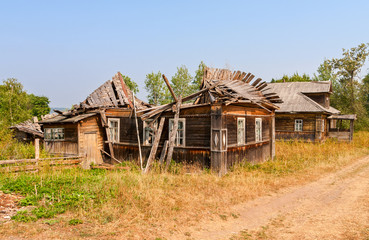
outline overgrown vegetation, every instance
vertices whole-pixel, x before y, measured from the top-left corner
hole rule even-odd
[[[0,176],[0,190],[7,192],[19,193],[25,197],[19,204],[30,208],[17,213],[12,219],[22,222],[33,222],[40,218],[51,219],[58,219],[53,225],[63,224],[63,220],[59,223],[59,214],[64,213],[68,219],[64,220],[67,225],[78,224],[82,229],[86,222],[104,226],[117,234],[129,234],[124,229],[130,229],[142,237],[155,235],[160,236],[161,231],[174,232],[179,231],[180,227],[194,224],[201,219],[214,216],[223,218],[232,217],[235,213],[229,212],[228,207],[284,187],[303,183],[315,179],[325,173],[336,170],[350,163],[359,157],[369,153],[369,132],[359,132],[355,134],[353,143],[338,142],[331,140],[321,144],[289,141],[285,142],[277,142],[277,158],[273,161],[255,164],[242,164],[233,167],[227,175],[221,178],[209,173],[209,171],[182,165],[173,166],[170,173],[160,174],[155,170],[147,175],[142,175],[139,170],[123,171],[116,171],[94,170],[86,171],[79,169],[56,171],[46,171],[38,173],[5,174]],[[79,219],[69,223],[73,219]]]

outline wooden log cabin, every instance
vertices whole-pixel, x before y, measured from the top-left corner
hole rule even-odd
[[[275,119],[276,123],[276,139],[300,139],[310,141],[323,141],[329,137],[335,137],[339,136],[339,140],[352,140],[353,126],[353,120],[356,118],[352,115],[339,116],[340,111],[330,106],[330,96],[332,93],[332,83],[329,81],[322,81],[320,82],[295,82],[273,83],[268,83],[268,87],[279,95],[284,103],[277,103],[280,109],[276,111],[276,115]],[[336,118],[342,119],[346,117],[351,123],[351,129],[342,129],[340,134],[334,134],[334,123]],[[346,134],[342,132],[348,132]]]
[[[279,96],[266,88],[267,84],[259,78],[252,82],[254,75],[238,71],[234,72],[222,69],[206,69],[201,90],[193,95],[180,98],[175,102],[161,106],[152,107],[136,98],[124,83],[119,73],[92,93],[85,101],[78,105],[71,111],[65,112],[54,118],[42,121],[45,137],[45,146],[51,153],[87,155],[87,161],[83,164],[87,169],[90,164],[99,164],[105,162],[114,163],[124,161],[135,161],[139,162],[141,149],[144,165],[150,159],[165,159],[180,162],[195,163],[221,173],[226,172],[227,168],[238,162],[245,160],[255,162],[267,160],[274,156],[274,111],[279,108],[274,104],[281,102]],[[196,99],[191,103],[187,102]]]

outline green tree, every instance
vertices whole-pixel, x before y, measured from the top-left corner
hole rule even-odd
[[[131,78],[122,74],[121,73],[123,80],[130,90],[134,92],[135,94],[139,92],[138,84],[132,80],[131,79]]]
[[[313,81],[334,81],[336,76],[335,75],[333,72],[333,68],[329,60],[324,60],[324,62],[323,63],[319,65],[317,72],[319,74],[316,74],[314,73]]]
[[[198,67],[198,68],[195,72],[195,76],[192,82],[194,91],[196,91],[200,90],[201,84],[203,79],[204,71],[204,70],[206,67],[205,63],[202,60],[201,62]]]
[[[145,89],[147,90],[148,94],[147,98],[150,104],[159,105],[164,104],[166,101],[166,88],[164,80],[163,81],[162,77],[160,70],[157,74],[153,72],[151,73],[146,75],[145,84]]]
[[[193,79],[185,65],[180,66],[182,67],[177,67],[177,71],[171,80],[171,85],[176,96],[180,96],[184,97],[189,95],[193,93],[194,92],[194,88],[192,84]]]
[[[1,127],[8,127],[12,125],[26,120],[31,117],[30,104],[29,97],[25,90],[23,90],[23,86],[17,79],[13,78],[9,78],[6,80],[4,80],[2,85],[0,85],[0,123]]]
[[[309,75],[308,75],[304,73],[301,77],[297,72],[292,75],[293,76],[283,75],[283,77],[279,79],[274,79],[274,77],[271,81],[272,83],[285,82],[307,82],[312,81],[312,80]]]
[[[30,94],[29,97],[30,98],[31,112],[32,116],[36,116],[40,118],[43,115],[50,113],[50,109],[49,104],[50,102],[48,98],[44,96],[37,96],[33,94]]]
[[[361,98],[362,83],[360,78],[358,74],[363,66],[369,53],[368,48],[368,44],[363,43],[358,46],[350,49],[343,49],[342,58],[334,58],[331,60],[329,62],[335,75],[335,86],[336,88],[333,94],[334,104],[336,104],[336,107],[345,112],[349,111],[352,113],[358,114],[359,116],[363,114],[364,107]]]

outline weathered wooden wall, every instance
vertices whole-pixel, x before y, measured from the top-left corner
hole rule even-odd
[[[45,149],[49,152],[53,154],[66,155],[78,155],[78,135],[77,124],[67,123],[63,124],[44,124],[43,129],[44,127],[44,131],[48,128],[64,128],[64,140],[45,140],[44,143]]]
[[[325,127],[324,132],[322,132],[322,141],[328,136],[329,122],[326,115],[319,114],[315,113],[295,113],[297,114],[276,113],[275,122],[276,127],[275,133],[276,131],[276,139],[299,139],[306,140],[315,141],[317,136],[315,135],[317,134],[316,123],[317,119],[324,119],[325,123]],[[303,131],[295,131],[295,119],[303,119]]]

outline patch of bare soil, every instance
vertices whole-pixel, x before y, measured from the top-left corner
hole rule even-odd
[[[1,191],[0,192],[0,224],[10,220],[12,216],[16,214],[16,213],[20,208],[18,205],[19,200],[22,199],[22,196],[17,195],[13,194],[7,194]]]
[[[301,186],[284,189],[268,196],[258,198],[252,201],[233,207],[231,212],[236,213],[238,217],[203,222],[199,224],[200,228],[184,230],[184,234],[175,237],[171,236],[167,239],[369,239],[369,155],[340,171],[314,182]]]

